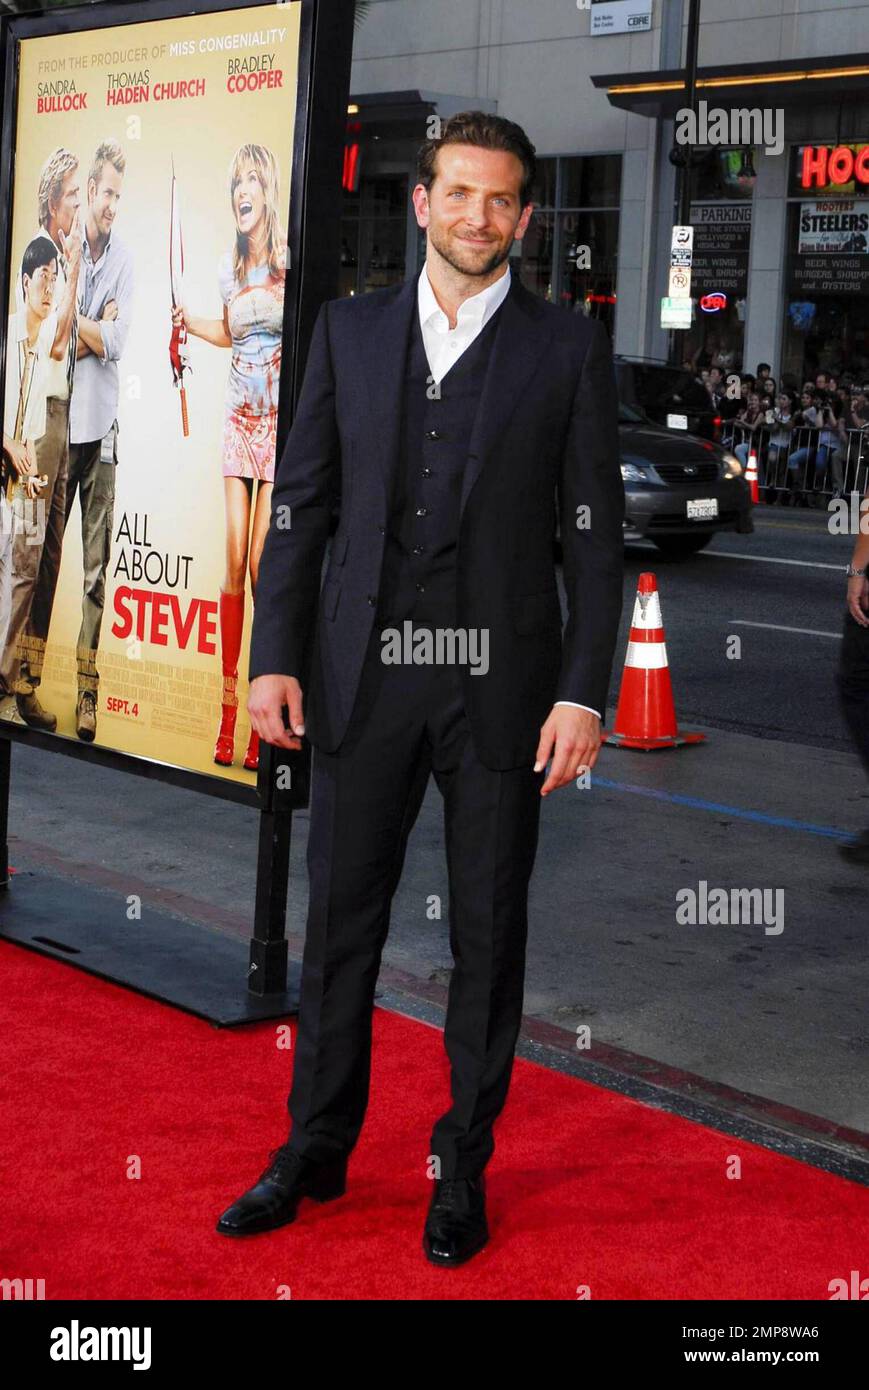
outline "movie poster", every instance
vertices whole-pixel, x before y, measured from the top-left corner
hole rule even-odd
[[[274,467],[284,297],[296,267],[287,239],[301,6],[296,1],[21,41],[8,307],[2,318],[6,337],[0,544],[0,719],[212,775],[255,784],[258,750],[246,713],[246,671],[257,563],[268,522]]]

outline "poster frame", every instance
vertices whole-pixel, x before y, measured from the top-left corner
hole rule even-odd
[[[354,6],[346,0],[297,0],[301,7],[292,166],[284,206],[290,205],[287,225],[293,273],[286,286],[281,358],[292,366],[281,371],[279,387],[276,459],[280,460],[299,393],[314,322],[322,300],[336,296],[339,258],[342,164],[351,55]],[[24,40],[261,7],[261,0],[108,0],[104,3],[0,15],[0,69],[3,75],[0,112],[0,168],[6,173],[0,205],[0,304],[9,303],[18,95],[19,43]],[[61,735],[0,724],[0,739],[56,753],[269,811],[277,798],[289,809],[306,805],[310,748],[281,753],[282,762],[290,764],[292,791],[279,795],[275,792],[275,748],[263,743],[256,785]],[[0,400],[5,386],[5,327],[0,333]],[[305,238],[309,220],[317,235]]]

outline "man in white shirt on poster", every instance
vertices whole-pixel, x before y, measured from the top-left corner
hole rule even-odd
[[[3,698],[0,719],[50,732],[56,730],[56,716],[43,708],[37,696],[61,559],[68,460],[70,402],[76,358],[77,330],[76,300],[81,256],[79,158],[61,146],[50,154],[40,173],[37,195],[38,224],[33,240],[44,240],[56,264],[53,307],[58,317],[54,348],[46,359],[45,426],[35,445],[39,474],[47,479],[41,495],[44,524],[36,535],[17,534],[13,539],[13,577],[10,618],[6,643],[0,659],[0,692]],[[19,312],[25,312],[23,282],[18,279],[16,299]]]
[[[16,563],[27,547],[40,546],[45,530],[44,504],[40,495],[45,484],[39,470],[38,443],[45,436],[52,363],[66,359],[74,315],[77,272],[69,277],[58,309],[54,308],[59,258],[51,240],[39,235],[27,246],[21,264],[20,287],[23,306],[10,315],[7,332],[3,441],[4,482],[0,492],[0,646],[4,669],[11,656],[6,650],[15,588],[21,588],[19,570],[29,571],[29,566]],[[16,693],[6,687],[0,702],[0,717],[18,722]],[[17,481],[11,507],[5,493]],[[81,252],[70,246],[73,263]]]

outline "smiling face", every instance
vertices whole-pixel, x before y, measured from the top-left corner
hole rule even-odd
[[[233,189],[232,199],[238,231],[245,236],[249,236],[259,226],[265,215],[265,194],[259,174],[253,164],[247,164],[240,172]]]
[[[112,229],[117,213],[121,195],[123,176],[111,162],[106,161],[101,172],[98,185],[93,179],[89,180],[88,189],[89,206],[88,211],[89,222],[100,237],[107,239]]]
[[[533,210],[531,203],[523,208],[519,197],[525,170],[521,160],[511,152],[455,143],[442,146],[437,152],[434,178],[429,191],[420,183],[413,189],[413,200],[419,225],[427,229],[429,243],[443,260],[461,275],[486,278],[507,259],[514,241],[523,237]]]

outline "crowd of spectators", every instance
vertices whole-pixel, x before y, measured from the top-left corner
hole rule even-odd
[[[759,480],[767,501],[798,505],[826,505],[826,496],[840,497],[848,487],[859,486],[858,472],[869,459],[869,435],[866,439],[867,459],[863,455],[864,431],[869,430],[869,385],[860,384],[847,374],[840,380],[822,368],[796,392],[777,385],[768,363],[759,363],[755,374],[740,373],[740,398],[728,391],[728,372],[719,364],[699,368],[697,373],[722,421],[722,442],[729,443],[745,466],[751,452],[757,457]]]

